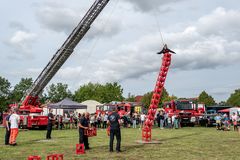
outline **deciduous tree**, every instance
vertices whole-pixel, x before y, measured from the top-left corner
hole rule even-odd
[[[148,108],[150,104],[153,93],[154,92],[149,92],[145,94],[144,94],[142,99],[141,102],[142,102],[144,106]],[[169,97],[169,95],[165,88],[163,88],[162,95],[160,99],[159,106],[161,107],[163,103],[164,102],[168,100],[168,99],[172,99]]]
[[[33,82],[32,78],[21,78],[20,82],[14,86],[14,88],[12,92],[11,97],[12,102],[16,102],[16,103],[20,102],[24,95],[27,90],[29,89]]]
[[[136,101],[135,100],[135,95],[131,95],[130,92],[127,98],[125,98],[125,101],[132,102]]]
[[[227,104],[234,106],[240,106],[240,89],[236,89],[234,92],[234,93],[231,94],[227,101]]]
[[[0,112],[6,109],[8,105],[9,101],[9,97],[11,84],[10,83],[7,79],[0,76]]]
[[[69,97],[67,98],[72,98],[72,94],[70,90],[68,89],[68,85],[66,84],[58,83],[56,84],[52,84],[48,87],[47,88],[47,97],[50,101],[51,102],[57,102],[63,99]]]
[[[205,91],[201,92],[201,93],[198,98],[198,102],[202,102],[206,104],[204,105],[210,106],[216,104],[216,103],[213,97],[207,94],[206,91]]]
[[[87,84],[82,86],[75,92],[74,96],[74,100],[80,102],[91,99],[98,101],[102,103],[108,103],[112,101],[122,101],[123,99],[123,95],[122,97],[123,90],[121,86],[116,82],[112,83],[107,83],[103,85],[96,83],[97,84],[89,83]]]

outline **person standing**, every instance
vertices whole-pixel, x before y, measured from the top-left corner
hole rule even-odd
[[[80,144],[84,144],[85,150],[86,150],[90,149],[88,141],[88,136],[84,134],[84,130],[87,130],[89,127],[89,114],[87,111],[83,117],[82,116],[79,122],[79,142]]]
[[[51,139],[52,126],[53,126],[54,119],[53,112],[52,114],[53,110],[51,109],[49,109],[48,120],[47,130],[46,139]]]
[[[156,117],[157,124],[160,129],[160,110],[159,110]]]
[[[168,128],[170,128],[171,130],[172,126],[172,118],[169,116],[167,120],[168,122]]]
[[[109,115],[108,118],[107,124],[110,125],[110,141],[109,146],[110,144],[110,150],[108,151],[113,152],[113,146],[114,136],[116,136],[117,142],[116,146],[116,150],[117,152],[121,152],[120,148],[121,144],[121,139],[120,122],[120,118],[119,114],[118,114],[116,109],[114,109],[112,113],[112,114]]]
[[[164,129],[164,113],[161,109],[159,117],[160,121],[160,129]]]
[[[237,113],[236,115],[234,111],[232,116],[231,117],[234,128],[232,129],[235,131],[239,130],[237,128],[237,124],[238,118]]]
[[[216,122],[216,129],[219,130],[221,129],[221,121],[222,119],[219,113],[215,116],[214,120],[215,118]]]
[[[18,125],[20,122],[20,118],[18,114],[17,113],[17,108],[15,108],[12,110],[12,114],[9,119],[10,124],[11,124],[10,128],[11,130],[10,135],[10,139],[9,144],[14,146],[17,145],[16,140],[19,130],[18,129]]]
[[[3,120],[3,114],[1,110],[0,112],[0,124],[2,124]]]
[[[101,122],[102,118],[101,117],[101,113],[99,113],[97,117],[97,120],[98,128],[101,128]]]
[[[7,116],[5,117],[6,127],[5,141],[5,145],[9,145],[10,134],[11,130],[10,127],[11,125],[9,120],[12,112],[11,111],[10,109],[9,112]]]
[[[95,115],[91,115],[90,118],[90,126],[93,127],[94,127]]]
[[[70,112],[70,120],[69,118],[70,125],[70,129],[74,128],[73,127],[74,122],[73,119],[73,112]]]
[[[140,116],[141,123],[140,128],[144,128],[143,127],[145,120],[145,115],[142,111],[142,114]]]
[[[107,123],[108,117],[108,113],[105,113],[104,118],[103,124],[103,128],[107,128]]]
[[[132,115],[132,120],[133,126],[131,127],[136,128],[136,123],[137,115],[134,111],[133,117]]]

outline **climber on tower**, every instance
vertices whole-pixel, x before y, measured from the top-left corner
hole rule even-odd
[[[168,52],[176,54],[174,51],[170,50],[167,46],[167,44],[165,44],[162,50],[156,54],[161,54],[170,53]]]

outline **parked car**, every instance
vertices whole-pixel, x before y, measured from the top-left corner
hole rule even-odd
[[[203,115],[202,119],[199,120],[200,125],[202,126],[209,127],[216,126],[216,120],[215,119],[216,113],[213,113],[209,114],[207,113]]]

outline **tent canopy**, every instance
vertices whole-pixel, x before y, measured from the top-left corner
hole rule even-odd
[[[225,113],[229,113],[230,109],[228,107],[227,109],[223,109],[218,111],[219,112]]]
[[[48,107],[48,108],[57,109],[87,109],[87,105],[84,105],[77,102],[75,102],[68,98],[66,98],[61,101],[53,104],[49,104]]]

